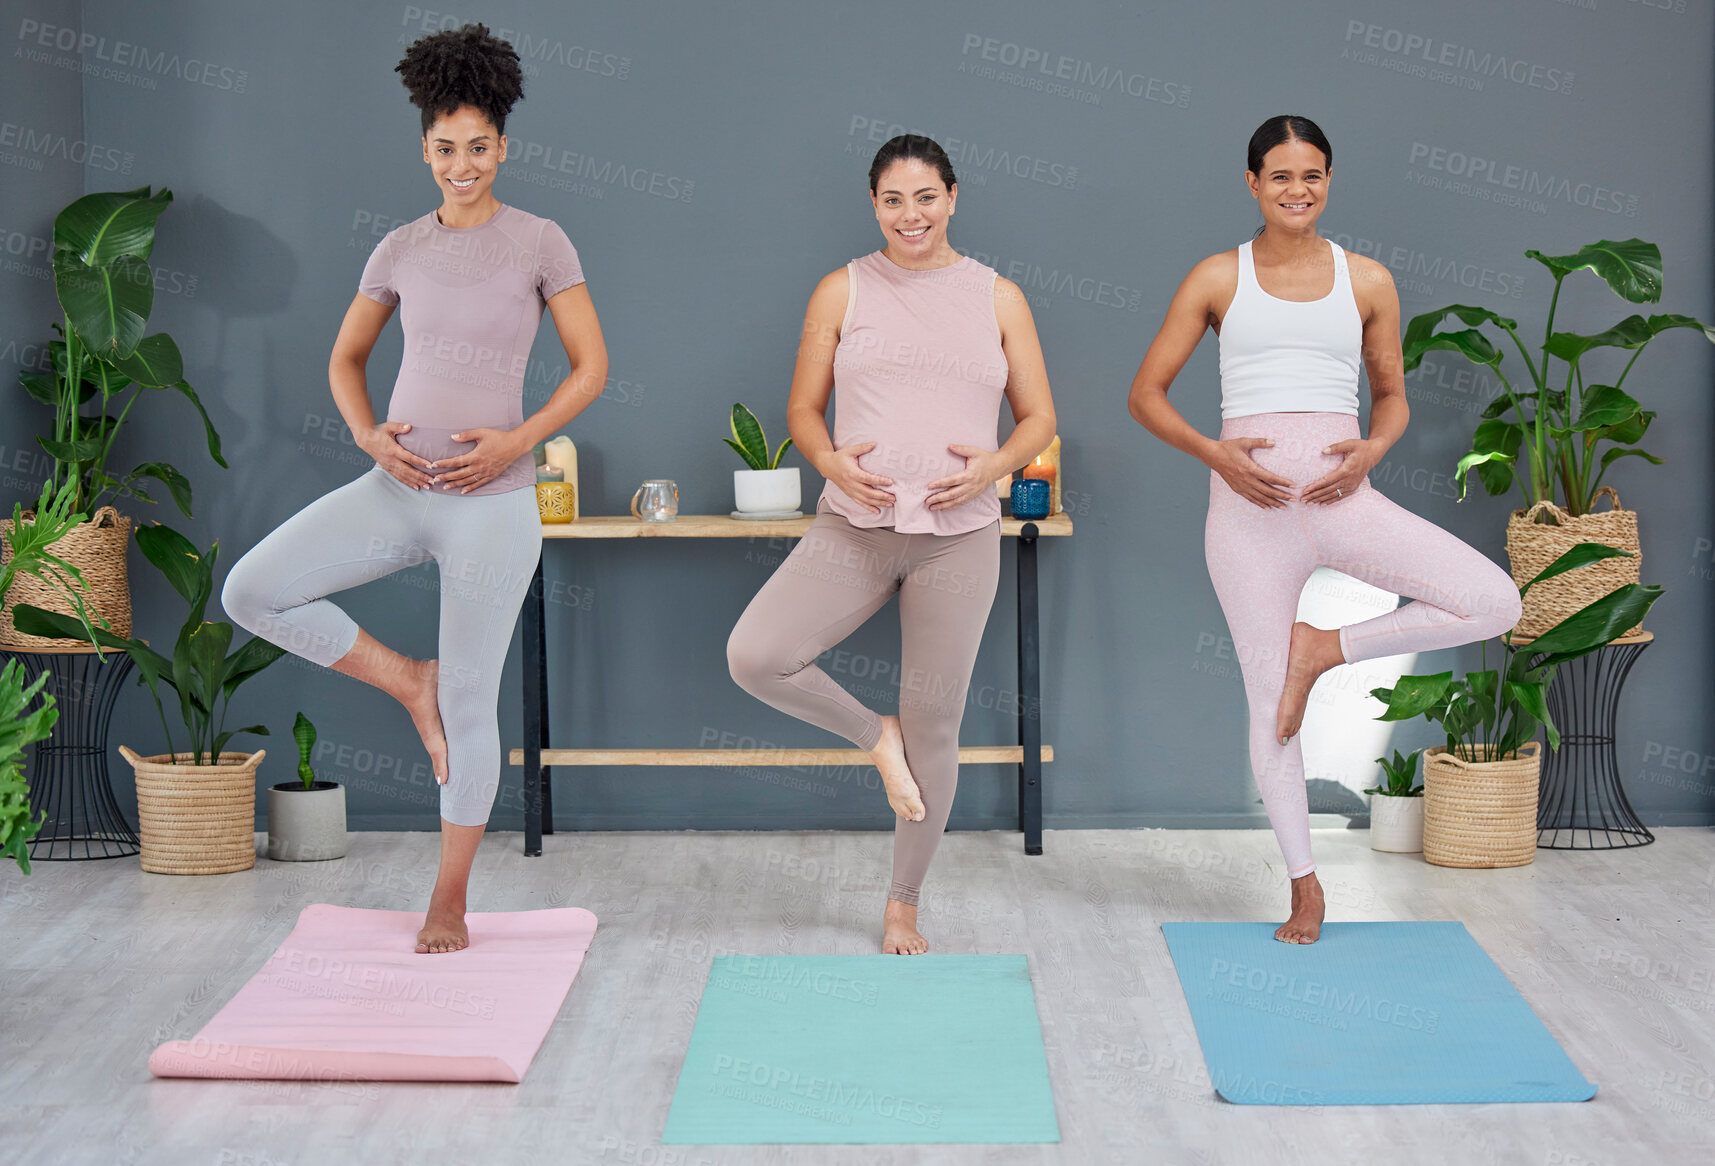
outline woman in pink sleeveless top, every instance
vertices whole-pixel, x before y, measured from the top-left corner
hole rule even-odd
[[[1507,572],[1467,544],[1374,491],[1366,475],[1404,431],[1407,422],[1397,296],[1387,268],[1363,256],[1349,255],[1315,230],[1329,187],[1332,146],[1309,118],[1281,115],[1262,124],[1249,140],[1247,178],[1265,225],[1254,240],[1201,261],[1182,282],[1130,388],[1130,411],[1151,433],[1209,466],[1209,506],[1204,537],[1208,567],[1241,664],[1249,709],[1249,749],[1255,778],[1291,879],[1291,915],[1274,934],[1285,943],[1315,943],[1324,917],[1324,896],[1312,861],[1303,760],[1298,734],[1311,687],[1322,673],[1343,663],[1455,646],[1501,634],[1520,618],[1519,592]],[[1295,621],[1300,591],[1317,566],[1327,566],[1414,601],[1386,614],[1336,630]],[[1219,335],[1223,425],[1217,440],[1199,434],[1167,400],[1167,390],[1209,327]],[[1358,428],[1359,365],[1368,367],[1371,403],[1368,438]]]
[[[896,815],[892,882],[883,919],[882,952],[918,955],[929,948],[916,926],[919,890],[949,816],[957,780],[958,734],[972,668],[998,580],[1000,508],[993,483],[1030,462],[1053,439],[1055,416],[1039,342],[1027,304],[1018,287],[950,246],[946,230],[958,197],[955,177],[944,150],[928,138],[906,134],[883,144],[870,169],[870,196],[886,245],[822,279],[809,303],[788,403],[788,425],[797,447],[827,481],[811,528],[744,612],[728,642],[731,675],[744,689],[775,707],[846,738],[871,754]],[[898,594],[903,645],[898,716],[883,716],[864,706],[815,664],[816,660]],[[1016,426],[1003,446],[996,438],[1001,398],[1010,404]],[[836,398],[833,434],[825,421],[830,397]]]
[[[557,223],[498,202],[491,188],[507,152],[504,118],[522,94],[522,70],[514,48],[477,24],[424,37],[411,45],[397,68],[421,113],[423,155],[443,199],[439,208],[390,232],[373,251],[335,342],[328,372],[334,399],[358,446],[377,463],[363,476],[311,503],[263,539],[230,570],[222,604],[235,622],[300,656],[383,689],[406,707],[431,759],[441,818],[440,868],[416,950],[427,955],[468,946],[465,912],[468,878],[499,784],[498,687],[516,618],[537,563],[541,538],[531,450],[589,406],[604,386],[608,357],[575,249]],[[440,569],[438,659],[414,661],[380,643],[326,596],[432,559]],[[523,373],[545,308],[571,362],[568,374],[541,409],[523,416]],[[371,349],[397,308],[406,343],[384,423],[377,424],[364,371]]]

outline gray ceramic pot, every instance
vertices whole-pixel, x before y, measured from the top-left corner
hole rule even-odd
[[[267,858],[280,861],[318,861],[344,857],[347,851],[345,789],[337,783],[317,781],[306,791],[301,781],[272,785],[267,792],[268,826]]]

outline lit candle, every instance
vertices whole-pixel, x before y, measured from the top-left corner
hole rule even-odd
[[[1043,479],[1049,482],[1051,491],[1050,514],[1056,514],[1062,512],[1061,495],[1061,446],[1060,437],[1056,434],[1049,446],[1021,472],[1026,479]]]

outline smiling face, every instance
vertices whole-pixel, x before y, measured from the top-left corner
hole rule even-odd
[[[447,203],[456,206],[476,206],[488,199],[499,164],[505,160],[507,140],[481,111],[467,104],[437,119],[423,138],[424,161],[429,165]]]
[[[1247,172],[1247,182],[1268,227],[1293,232],[1311,231],[1324,206],[1330,181],[1330,174],[1324,154],[1314,145],[1296,139],[1280,143],[1269,150],[1264,157],[1260,173]]]
[[[954,211],[958,186],[947,188],[934,166],[917,159],[900,159],[879,175],[872,197],[878,223],[887,242],[887,250],[906,264],[932,262],[952,251],[946,237],[947,223]]]

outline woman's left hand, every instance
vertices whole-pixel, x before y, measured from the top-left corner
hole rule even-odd
[[[452,441],[476,442],[475,448],[464,453],[434,461],[433,466],[445,472],[437,475],[433,488],[448,492],[467,493],[493,480],[515,462],[524,452],[512,430],[485,428],[475,428],[451,434]]]
[[[1366,475],[1379,459],[1371,443],[1365,439],[1349,439],[1327,446],[1324,454],[1345,456],[1342,464],[1329,474],[1305,487],[1300,496],[1303,502],[1317,504],[1335,503],[1350,497],[1363,485]]]
[[[999,472],[992,472],[990,460],[996,452],[966,445],[948,445],[950,451],[966,459],[965,468],[955,473],[931,482],[927,486],[926,507],[931,510],[947,509],[964,504],[978,497],[984,489],[993,491]]]

